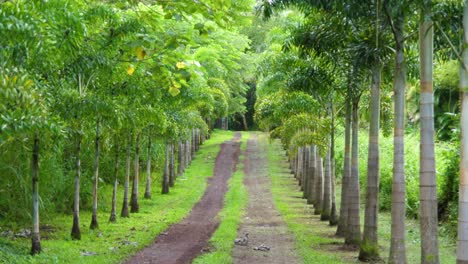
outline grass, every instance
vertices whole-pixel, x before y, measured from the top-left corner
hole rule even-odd
[[[177,179],[175,187],[171,189],[168,195],[160,195],[160,181],[156,180],[153,185],[153,197],[150,201],[143,198],[144,191],[144,181],[141,181],[140,192],[140,213],[132,214],[130,218],[118,218],[118,222],[114,224],[106,223],[110,212],[99,210],[100,229],[95,231],[89,230],[88,226],[91,218],[91,212],[81,211],[81,221],[82,241],[73,241],[69,238],[72,222],[72,215],[56,215],[46,222],[41,223],[53,232],[41,231],[43,253],[34,257],[29,255],[30,247],[30,239],[21,238],[11,239],[0,236],[0,263],[119,263],[152,242],[156,236],[172,224],[180,221],[188,214],[195,203],[202,197],[207,185],[206,179],[212,176],[215,158],[219,150],[219,144],[232,138],[234,133],[227,131],[216,131],[208,141],[203,145],[190,166],[183,175]],[[119,185],[118,210],[121,205],[123,189]],[[111,189],[103,187],[100,194],[111,196]],[[4,231],[6,226],[11,226],[11,223],[0,223],[0,232]],[[84,256],[87,252],[93,256]],[[152,176],[159,179],[160,175]],[[144,179],[144,174],[140,177]]]
[[[298,252],[303,259],[303,263],[360,263],[357,259],[358,250],[343,249],[343,239],[334,236],[337,227],[330,227],[327,222],[321,222],[318,216],[313,215],[312,207],[306,204],[299,189],[296,181],[289,171],[288,165],[283,151],[278,141],[275,141],[269,146],[268,155],[270,167],[270,175],[272,182],[272,191],[275,204],[281,213],[290,230],[294,236]],[[406,238],[406,243],[408,263],[420,263],[420,244],[419,223],[412,219],[406,219],[406,226],[407,233]],[[384,262],[388,259],[390,244],[391,221],[390,212],[379,212],[379,243],[380,255]],[[456,259],[455,251],[456,247],[455,241],[449,236],[443,234],[439,234],[440,263],[455,263]],[[341,186],[337,186],[337,202],[339,207]],[[363,223],[364,211],[362,208],[361,213],[361,228]],[[362,206],[364,202],[362,198],[361,202]]]
[[[237,232],[241,219],[245,212],[245,207],[247,203],[247,192],[243,182],[244,176],[243,163],[248,133],[242,133],[241,144],[241,154],[239,158],[239,163],[236,171],[231,177],[229,181],[229,189],[225,196],[224,205],[223,209],[219,214],[221,221],[218,228],[211,238],[209,242],[212,248],[210,253],[204,254],[196,258],[192,263],[199,264],[217,264],[222,263],[224,264],[233,263],[231,253],[234,246],[233,242],[237,236]]]

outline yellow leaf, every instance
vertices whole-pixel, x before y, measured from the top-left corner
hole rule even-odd
[[[139,60],[143,60],[144,59],[146,55],[146,51],[141,47],[138,47],[136,50],[137,57]]]
[[[135,68],[131,63],[127,69],[127,73],[128,75],[132,75],[134,73],[135,69]]]
[[[176,66],[178,69],[182,69],[186,67],[185,63],[183,62],[177,62]]]
[[[25,87],[28,88],[33,85],[33,81],[28,79],[25,83]]]
[[[180,92],[180,89],[175,86],[171,86],[169,89],[169,93],[173,96],[177,96]]]

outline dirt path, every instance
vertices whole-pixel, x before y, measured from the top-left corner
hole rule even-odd
[[[172,226],[156,238],[155,243],[142,250],[125,263],[129,264],[142,264],[146,263],[163,264],[180,264],[189,263],[206,247],[211,236],[220,223],[216,216],[223,206],[224,196],[228,188],[227,182],[233,172],[238,162],[240,149],[240,133],[236,133],[234,139],[226,142],[221,145],[221,149],[216,158],[214,173],[213,177],[209,179],[209,184],[202,198],[193,208],[190,214],[181,222]]]
[[[294,242],[292,237],[288,232],[287,227],[279,212],[275,207],[270,189],[271,185],[268,173],[268,165],[266,145],[266,141],[253,136],[248,142],[245,157],[245,178],[244,182],[248,192],[248,205],[238,233],[238,237],[242,237],[248,232],[248,246],[242,246],[236,245],[233,251],[233,255],[234,263],[239,263],[248,264],[253,263],[257,264],[262,263],[274,264],[285,263],[291,264],[300,263],[299,258],[294,249]],[[264,251],[254,250],[255,247],[259,247],[262,245],[269,247],[270,251]]]

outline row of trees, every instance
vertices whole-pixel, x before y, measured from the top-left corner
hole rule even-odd
[[[80,205],[87,204],[92,211],[90,229],[99,228],[98,211],[99,183],[103,182],[114,185],[110,222],[116,221],[117,212],[116,192],[118,182],[124,181],[124,195],[121,216],[126,217],[139,211],[139,182],[140,160],[146,157],[147,163],[145,198],[151,198],[152,160],[163,161],[162,193],[167,193],[174,184],[175,175],[182,173],[197,148],[217,119],[244,113],[243,96],[248,87],[243,82],[250,64],[246,50],[249,40],[236,29],[249,21],[247,14],[251,7],[251,1],[241,1],[227,5],[222,0],[204,1],[203,5],[188,1],[147,1],[143,3],[124,1],[54,1],[5,1],[0,4],[0,119],[0,186],[7,186],[0,193],[0,217],[19,221],[32,218],[32,254],[40,253],[39,212],[55,213],[54,207],[65,213],[73,208],[72,239],[80,239]],[[161,145],[165,148],[164,159],[156,155]],[[119,165],[125,158],[125,178],[120,177],[122,169]],[[33,207],[32,215],[21,209]],[[32,180],[32,187],[24,183],[28,178]],[[92,203],[87,196],[92,189]],[[141,151],[142,146],[147,146],[147,151]],[[30,192],[34,198],[29,202]]]
[[[321,218],[335,224],[333,203],[334,199],[334,143],[336,118],[344,118],[345,142],[341,205],[337,234],[345,237],[345,244],[360,247],[359,259],[364,260],[379,259],[377,228],[379,203],[379,138],[382,124],[385,133],[393,120],[394,151],[392,193],[392,223],[389,263],[406,263],[405,238],[405,174],[404,139],[406,126],[405,115],[405,92],[408,74],[413,82],[420,75],[419,118],[421,140],[420,149],[420,193],[421,263],[439,263],[438,244],[438,217],[434,146],[435,142],[433,72],[433,48],[435,44],[440,61],[457,60],[458,47],[465,47],[457,36],[461,31],[462,3],[455,1],[392,1],[388,0],[356,1],[311,1],[278,0],[265,2],[258,7],[267,18],[275,11],[296,6],[301,12],[300,16],[289,15],[284,36],[278,36],[277,31],[271,29],[270,47],[264,53],[264,66],[259,84],[259,101],[256,106],[257,118],[265,129],[270,130],[273,136],[279,137],[289,151],[292,167],[308,201],[314,205]],[[359,111],[362,97],[368,100],[369,143],[365,203],[364,230],[361,234],[360,217],[360,190],[358,160]],[[466,245],[466,181],[462,176],[460,184],[458,263],[466,263],[468,258],[463,249]],[[381,96],[381,92],[393,79],[393,112],[380,101],[390,99]],[[447,24],[446,16],[454,17],[455,23]],[[439,32],[434,43],[434,32],[436,25]],[[414,60],[419,52],[419,60],[407,61],[408,56]],[[461,176],[464,167],[461,159]]]

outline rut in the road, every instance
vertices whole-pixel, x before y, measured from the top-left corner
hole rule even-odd
[[[271,185],[269,177],[266,142],[265,138],[252,137],[248,142],[245,157],[245,177],[244,182],[248,192],[248,201],[247,210],[238,232],[238,237],[242,237],[248,232],[248,246],[236,246],[233,251],[234,263],[244,264],[248,264],[252,263],[259,264],[263,263],[272,264],[286,263],[291,264],[300,263],[298,256],[294,248],[294,241],[292,237],[288,232],[287,227],[280,214],[273,202],[273,198],[270,189]],[[270,251],[253,250],[263,246],[269,247]]]
[[[157,264],[179,264],[190,263],[196,256],[200,254],[202,249],[208,245],[208,241],[219,225],[219,221],[216,217],[218,213],[223,207],[224,196],[228,189],[228,181],[235,169],[239,159],[240,145],[240,133],[236,133],[234,139],[226,142],[221,145],[221,149],[216,158],[214,173],[213,177],[209,179],[208,187],[202,198],[193,208],[191,212],[182,222],[173,225],[165,232],[156,238],[155,243],[149,246],[132,257],[127,263],[132,264],[154,263]]]

